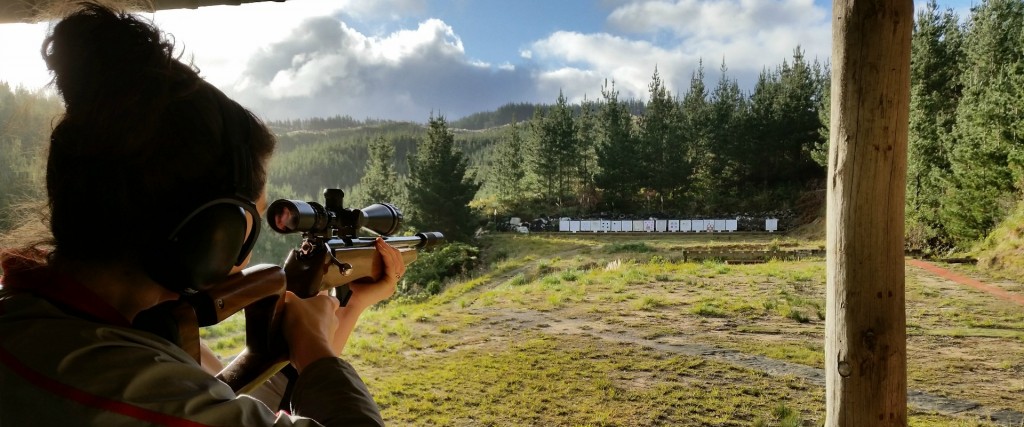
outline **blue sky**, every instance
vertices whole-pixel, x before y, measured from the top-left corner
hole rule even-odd
[[[292,0],[255,4],[157,12],[145,15],[174,37],[180,51],[193,60],[208,80],[268,120],[335,115],[425,121],[431,113],[457,118],[474,112],[492,110],[508,102],[553,102],[561,90],[571,101],[598,97],[604,80],[613,80],[622,97],[644,98],[655,66],[673,93],[684,93],[699,61],[703,61],[709,85],[717,81],[723,59],[728,67],[727,77],[736,79],[744,89],[751,89],[760,70],[782,64],[799,45],[809,59],[827,62],[831,40],[831,2],[814,0],[378,0]],[[36,89],[50,78],[38,57],[38,48],[48,24],[0,24],[0,80]],[[966,17],[972,0],[943,0],[938,3]]]

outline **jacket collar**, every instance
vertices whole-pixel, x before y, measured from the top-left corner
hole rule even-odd
[[[30,293],[46,300],[69,313],[86,319],[123,327],[131,327],[130,322],[112,306],[77,280],[52,268],[39,261],[15,257],[10,257],[0,261],[0,266],[5,274],[0,277],[0,286],[7,290]]]

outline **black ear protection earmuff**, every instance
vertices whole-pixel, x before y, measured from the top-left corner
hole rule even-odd
[[[223,129],[227,150],[231,152],[233,175],[233,193],[210,201],[194,209],[172,231],[154,256],[147,257],[146,270],[150,277],[163,286],[183,295],[192,295],[204,290],[218,280],[227,276],[233,266],[241,265],[249,255],[259,235],[261,220],[256,204],[242,195],[249,193],[251,164],[250,151],[246,143],[250,133],[245,110],[222,94],[216,91],[224,120]],[[252,220],[251,227],[246,233],[248,217]]]
[[[233,266],[241,265],[248,256],[258,236],[260,227],[260,217],[255,204],[240,197],[227,197],[213,200],[196,209],[184,219],[168,238],[166,242],[164,269],[173,270],[162,273],[163,281],[158,280],[162,285],[185,295],[195,294],[217,280],[227,276]],[[252,218],[253,224],[246,234],[247,215]]]

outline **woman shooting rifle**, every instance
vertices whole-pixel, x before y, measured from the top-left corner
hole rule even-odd
[[[258,234],[260,217],[266,206],[266,164],[275,144],[272,134],[253,114],[198,76],[197,70],[174,57],[174,48],[153,25],[138,17],[88,2],[55,24],[41,49],[67,110],[52,131],[46,175],[51,238],[45,243],[2,251],[3,275],[0,293],[0,425],[275,425],[383,425],[378,408],[354,369],[339,357],[362,311],[392,295],[405,267],[397,250],[378,240],[385,273],[378,283],[351,286],[353,293],[345,308],[326,294],[304,299],[286,293],[282,321],[291,364],[300,372],[291,395],[291,413],[273,411],[256,399],[236,394],[170,341],[138,327],[139,314],[184,295],[195,294],[245,267]]]

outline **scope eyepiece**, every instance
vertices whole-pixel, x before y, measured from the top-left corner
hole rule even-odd
[[[320,235],[326,237],[337,235],[354,236],[360,229],[365,228],[379,235],[389,236],[397,232],[401,226],[403,215],[397,207],[388,203],[376,203],[361,209],[341,208],[344,193],[336,189],[328,189],[325,193],[328,207],[315,202],[305,202],[297,200],[279,199],[270,204],[267,210],[268,225],[275,231],[282,234],[289,234],[299,232]]]
[[[315,202],[305,202],[294,200],[281,199],[275,201],[268,207],[266,216],[269,226],[275,231],[282,234],[287,234],[299,232],[324,232],[328,227],[328,212],[323,206]]]

